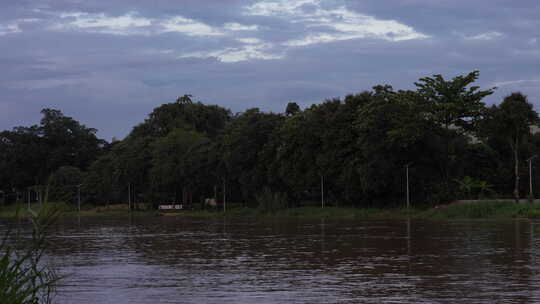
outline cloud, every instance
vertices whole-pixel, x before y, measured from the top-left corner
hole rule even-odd
[[[495,82],[492,84],[496,87],[513,86],[536,86],[540,83],[540,79],[520,79],[519,80],[501,81]]]
[[[75,79],[57,78],[59,79],[50,78],[50,79],[18,81],[4,84],[6,87],[12,89],[31,90],[35,90],[52,88],[66,86],[81,84],[82,80],[80,79]]]
[[[235,22],[224,23],[222,27],[211,26],[205,23],[181,16],[166,16],[159,18],[149,18],[140,16],[137,12],[131,12],[118,16],[111,16],[103,13],[91,14],[80,12],[71,12],[59,14],[60,21],[65,21],[58,23],[51,29],[56,30],[71,30],[103,34],[122,35],[133,35],[156,36],[166,33],[178,33],[187,36],[200,38],[202,43],[206,38],[216,36],[226,37],[232,46],[228,47],[214,47],[209,49],[185,52],[181,49],[177,50],[169,48],[164,50],[150,49],[145,49],[146,54],[166,55],[176,53],[178,58],[216,58],[222,62],[236,62],[257,59],[278,59],[284,55],[273,54],[266,51],[272,49],[272,44],[256,38],[236,38],[236,32],[254,31],[258,30],[258,25],[246,25]]]
[[[323,5],[323,2],[319,0],[299,0],[295,1],[281,0],[259,2],[245,8],[245,15],[258,16],[273,17],[291,20],[294,24],[305,27],[306,31],[302,38],[292,39],[284,43],[284,45],[294,47],[345,40],[367,38],[372,38],[397,41],[426,38],[429,36],[416,31],[411,27],[400,23],[394,20],[381,20],[374,17],[362,14],[349,10],[343,5],[330,8]]]
[[[465,36],[465,39],[470,40],[479,40],[486,41],[498,39],[504,36],[503,35],[503,34],[499,32],[493,31],[492,32],[488,32],[475,35],[471,36]]]
[[[5,36],[11,34],[21,33],[22,31],[21,26],[24,26],[25,24],[32,23],[39,21],[39,19],[35,18],[21,18],[4,24],[0,23],[0,36]]]
[[[59,17],[63,21],[67,19],[68,22],[61,22],[52,27],[55,29],[65,30],[76,29],[96,33],[120,35],[141,34],[148,33],[141,30],[148,27],[152,24],[151,20],[146,18],[137,16],[137,13],[133,12],[128,12],[127,14],[119,16],[109,16],[103,13],[95,14],[90,14],[82,12],[71,12],[67,13],[61,13]]]
[[[263,17],[276,19],[292,28],[292,36],[278,39],[267,37],[263,40],[259,37],[244,37],[245,32],[258,32],[259,25],[233,21],[225,22],[220,26],[215,26],[180,15],[145,17],[134,11],[115,16],[104,13],[93,14],[82,12],[65,12],[59,15],[60,22],[54,26],[55,30],[71,30],[95,33],[118,35],[135,35],[154,36],[166,33],[177,33],[192,37],[204,39],[208,37],[223,37],[228,46],[210,46],[205,42],[206,49],[192,50],[185,52],[177,49],[180,58],[194,57],[199,58],[216,58],[223,62],[235,62],[251,60],[270,60],[284,58],[290,49],[309,45],[354,39],[373,38],[391,41],[398,41],[425,38],[427,36],[416,31],[413,28],[393,20],[381,20],[371,16],[361,14],[347,9],[343,4],[330,6],[326,5],[320,0],[273,0],[271,1],[261,1],[243,7],[244,15],[252,19]],[[265,30],[276,30],[277,24],[266,22]]]
[[[397,89],[414,89],[413,82],[424,76],[442,74],[449,78],[479,69],[482,75],[476,84],[484,88],[496,86],[501,88],[486,99],[486,103],[496,103],[516,89],[528,95],[530,101],[540,107],[540,75],[537,68],[540,56],[539,11],[537,0],[525,0],[511,3],[500,0],[487,4],[482,1],[359,0],[316,0],[152,1],[117,0],[113,1],[48,0],[32,1],[8,0],[0,2],[0,129],[8,129],[16,125],[31,125],[40,120],[39,109],[46,107],[59,108],[88,125],[100,129],[99,136],[122,137],[158,105],[184,94],[192,94],[199,100],[240,111],[255,106],[268,111],[283,111],[286,101],[295,101],[303,105],[367,89],[378,84],[391,84]]]
[[[10,34],[18,33],[21,32],[21,31],[17,23],[9,23],[9,24],[2,25],[4,24],[0,24],[0,36],[4,36]]]
[[[195,52],[181,55],[179,58],[209,58],[213,57],[218,59],[222,62],[229,63],[233,63],[250,60],[269,60],[280,59],[285,56],[282,54],[271,52],[273,45],[269,43],[265,43],[255,38],[246,38],[244,39],[237,39],[245,44],[238,47],[232,47],[219,50]]]
[[[258,29],[258,25],[245,25],[238,23],[233,22],[229,22],[224,24],[224,29],[231,31],[257,31]]]
[[[238,38],[237,41],[247,44],[260,44],[263,42],[260,39],[256,38]]]
[[[160,18],[149,18],[140,16],[137,12],[132,11],[123,15],[115,16],[111,16],[104,13],[92,14],[81,12],[75,12],[63,13],[59,15],[61,21],[51,28],[54,30],[76,30],[94,33],[121,35],[155,35],[174,32],[184,34],[188,36],[215,36],[224,34],[222,31],[204,23],[188,18],[181,16],[176,16]]]
[[[290,48],[337,41],[365,38],[377,38],[392,41],[426,38],[427,36],[417,32],[412,28],[393,20],[379,20],[374,17],[360,14],[349,10],[342,6],[338,6],[331,8],[323,7],[321,0],[300,0],[294,1],[280,0],[261,1],[251,5],[244,6],[244,15],[252,17],[261,17],[276,18],[289,23],[289,25],[303,33],[301,38],[290,38],[283,41],[273,41],[269,38],[263,40],[258,37],[236,37],[234,32],[245,31],[255,31],[259,30],[259,25],[246,25],[235,22],[227,22],[220,28],[203,27],[197,32],[212,35],[221,35],[231,37],[242,44],[220,49],[196,51],[180,55],[179,58],[205,58],[214,57],[225,63],[231,63],[250,60],[268,60],[281,59],[285,57]],[[276,25],[268,24],[267,27],[276,27]]]
[[[162,32],[176,32],[185,34],[189,36],[214,36],[225,35],[222,31],[206,24],[187,18],[180,16],[175,16],[161,23],[163,27]]]
[[[303,11],[303,6],[308,5],[319,5],[321,1],[319,0],[292,0],[294,1],[282,0],[272,1],[260,1],[252,5],[245,7],[245,9],[248,15],[259,16],[278,16],[299,14],[299,12]]]

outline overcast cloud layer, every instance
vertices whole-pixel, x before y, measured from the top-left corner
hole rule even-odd
[[[540,2],[536,0],[505,1],[377,0],[348,1],[344,0],[226,0],[87,1],[77,0],[1,0],[0,8],[0,130],[37,123],[41,117],[39,110],[46,107],[57,108],[88,126],[99,129],[98,135],[109,140],[113,137],[122,138],[154,108],[183,94],[193,94],[197,100],[230,108],[235,113],[255,106],[267,111],[282,112],[287,102],[295,101],[304,106],[368,89],[377,84],[391,84],[397,89],[411,88],[418,78],[440,73],[449,78],[477,69],[481,72],[479,84],[485,88],[498,86],[497,93],[488,99],[488,103],[497,103],[512,91],[522,91],[538,107],[540,103]]]

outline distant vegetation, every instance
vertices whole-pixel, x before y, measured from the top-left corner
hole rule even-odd
[[[302,110],[295,102],[287,104],[284,113],[266,113],[254,107],[236,115],[219,106],[193,102],[191,95],[184,95],[173,102],[159,106],[123,140],[109,143],[96,137],[96,129],[88,128],[57,110],[45,109],[39,125],[0,132],[0,197],[4,202],[35,200],[38,192],[44,194],[39,185],[49,185],[49,200],[76,203],[79,186],[83,204],[103,205],[128,202],[180,202],[197,204],[215,196],[220,204],[223,200],[270,211],[307,204],[320,204],[323,191],[326,205],[360,207],[388,207],[403,203],[405,195],[405,165],[410,164],[411,201],[415,204],[439,204],[462,198],[521,197],[528,195],[528,169],[526,160],[540,151],[540,135],[531,133],[531,127],[538,123],[538,115],[522,93],[517,92],[506,97],[500,104],[487,107],[482,100],[494,92],[495,87],[483,90],[473,84],[480,74],[475,72],[448,80],[439,75],[420,79],[416,84],[416,90],[396,91],[386,85],[340,99],[330,99]],[[540,186],[540,170],[533,170],[534,187]]]

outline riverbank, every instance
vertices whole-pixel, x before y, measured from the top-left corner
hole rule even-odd
[[[78,216],[88,217],[97,216],[97,217],[102,216],[106,217],[113,216],[125,216],[130,214],[127,204],[116,204],[105,206],[84,206],[79,213],[77,206],[70,205],[63,203],[49,203],[44,205],[48,208],[55,208],[59,210],[63,216],[67,217]],[[0,207],[0,218],[6,218],[13,217],[17,215],[24,217],[30,216],[30,213],[26,204],[21,204],[19,205],[13,205]],[[137,216],[156,216],[160,214],[156,211],[151,209],[145,205],[141,204],[137,210],[131,212],[132,215]],[[42,207],[38,204],[33,204],[29,207],[33,212],[37,212]]]
[[[459,203],[430,207],[419,208],[415,207],[409,209],[405,208],[364,208],[330,207],[325,208],[315,207],[307,207],[293,208],[280,210],[270,214],[261,213],[258,209],[252,209],[248,208],[233,210],[224,213],[228,216],[262,216],[285,217],[310,218],[331,218],[384,219],[406,219],[410,218],[414,219],[437,220],[468,219],[503,219],[524,218],[533,219],[540,218],[540,204],[534,204],[522,203],[518,204],[498,201],[492,202]],[[206,212],[198,212],[196,216],[215,216],[215,213],[204,211]]]
[[[139,210],[130,212],[132,216],[172,216],[195,217],[273,217],[296,218],[375,219],[405,219],[409,218],[418,219],[446,220],[457,219],[500,219],[527,218],[531,219],[540,218],[540,204],[521,203],[517,204],[507,202],[495,201],[491,202],[459,203],[439,206],[428,208],[362,208],[340,207],[306,207],[290,208],[268,213],[256,208],[245,208],[239,207],[231,208],[225,212],[218,210],[188,210],[175,213],[161,213],[146,206],[139,206]],[[128,206],[124,204],[83,208],[80,213],[72,206],[59,203],[49,204],[60,209],[65,217],[77,216],[90,217],[94,216],[99,217],[125,216],[129,214]],[[14,205],[0,208],[0,217],[14,217],[19,207],[19,215],[28,217],[29,213],[23,205],[18,207]],[[38,210],[39,206],[32,206],[32,210]]]

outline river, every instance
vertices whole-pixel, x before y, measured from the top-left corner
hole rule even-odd
[[[540,282],[538,262],[540,258],[540,222],[526,221],[462,221],[440,222],[418,221],[303,220],[233,218],[193,219],[182,217],[159,217],[109,218],[88,217],[80,219],[62,219],[52,232],[50,257],[58,272],[66,276],[59,287],[56,299],[58,303],[198,303],[505,303],[540,303]]]

